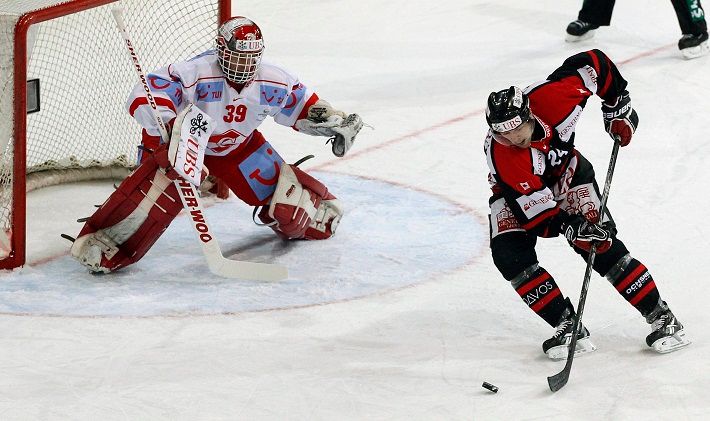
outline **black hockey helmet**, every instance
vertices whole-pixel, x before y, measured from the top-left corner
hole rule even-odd
[[[529,105],[529,99],[518,86],[511,86],[510,88],[496,92],[492,92],[488,98],[486,112],[486,120],[490,128],[495,132],[501,133],[513,130],[529,120],[531,116]]]

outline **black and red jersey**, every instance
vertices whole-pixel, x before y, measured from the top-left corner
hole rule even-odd
[[[627,83],[620,74],[615,64],[601,51],[595,49],[571,56],[545,80],[528,86],[525,91],[529,98],[531,112],[536,122],[530,149],[500,144],[495,141],[490,130],[486,138],[484,148],[490,170],[489,180],[494,194],[490,201],[494,201],[502,196],[524,229],[542,235],[556,235],[560,224],[555,222],[560,211],[553,193],[553,187],[561,181],[570,160],[576,153],[574,146],[576,125],[589,97],[595,94],[603,100],[613,102],[626,89]]]

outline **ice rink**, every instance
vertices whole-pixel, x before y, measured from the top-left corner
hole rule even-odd
[[[576,44],[564,43],[564,27],[576,18],[581,2],[500,0],[394,1],[363,0],[235,2],[234,13],[250,17],[261,26],[267,47],[264,58],[291,69],[320,96],[346,112],[358,112],[368,124],[345,159],[334,158],[323,138],[312,138],[267,121],[260,129],[289,163],[311,153],[317,156],[302,166],[326,182],[349,210],[335,236],[326,242],[283,244],[268,230],[251,224],[251,209],[237,200],[210,204],[206,215],[230,258],[287,264],[292,276],[286,281],[273,284],[217,279],[210,275],[186,219],[181,215],[142,261],[116,274],[94,277],[68,257],[69,243],[59,233],[78,234],[77,218],[88,216],[113,188],[97,182],[43,189],[29,194],[29,266],[0,274],[0,420],[705,420],[710,412],[710,332],[706,213],[710,205],[705,185],[710,178],[708,118],[710,107],[710,56],[686,62],[675,47],[681,35],[670,1],[618,1],[611,27],[600,29],[593,39]],[[620,67],[641,122],[631,145],[620,151],[609,201],[621,237],[634,256],[649,266],[660,292],[684,326],[693,345],[675,353],[659,356],[643,341],[651,328],[606,280],[593,273],[584,319],[599,350],[575,360],[568,386],[553,395],[545,380],[564,366],[546,358],[540,344],[555,332],[527,307],[494,267],[488,249],[488,170],[483,150],[486,98],[491,91],[542,80],[573,53],[593,48],[603,49]],[[538,258],[576,305],[586,266],[561,237],[538,242]],[[576,147],[594,164],[599,184],[603,184],[613,142],[603,130],[599,98],[593,97],[577,127]],[[500,387],[496,395],[480,387],[485,380]]]

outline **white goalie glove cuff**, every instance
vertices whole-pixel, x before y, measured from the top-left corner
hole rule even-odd
[[[335,109],[327,102],[320,99],[309,108],[307,118],[298,120],[295,125],[296,129],[309,135],[330,137],[329,142],[332,142],[332,148],[333,154],[339,157],[343,157],[351,147],[354,142],[356,136],[362,127],[363,123],[361,117],[356,114],[347,115],[343,112]]]
[[[337,135],[333,128],[338,126],[343,122],[344,118],[338,115],[332,115],[326,120],[318,122],[308,119],[301,119],[296,121],[295,128],[300,132],[315,136],[322,136],[331,137]]]

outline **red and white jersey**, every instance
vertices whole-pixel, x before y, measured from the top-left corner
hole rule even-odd
[[[552,223],[560,210],[553,193],[553,187],[561,182],[568,164],[575,153],[575,128],[588,98],[595,94],[605,100],[614,101],[625,89],[627,84],[614,64],[604,53],[598,50],[592,50],[571,56],[545,80],[528,86],[524,92],[529,96],[531,112],[536,122],[530,149],[523,149],[513,146],[506,146],[495,141],[489,129],[484,146],[490,171],[489,179],[494,195],[490,203],[503,196],[522,228],[541,235],[557,235],[557,227]]]
[[[285,69],[263,61],[254,79],[239,92],[226,80],[213,49],[186,61],[171,64],[147,75],[149,84],[163,120],[170,124],[177,114],[191,102],[214,119],[215,129],[207,145],[206,155],[219,156],[227,155],[248,141],[256,128],[270,115],[280,125],[293,127],[297,119],[305,118],[309,106],[319,98],[299,81],[297,77]],[[128,111],[144,129],[143,134],[144,145],[153,149],[160,143],[160,133],[147,100],[143,86],[139,82],[134,88],[127,102]]]

